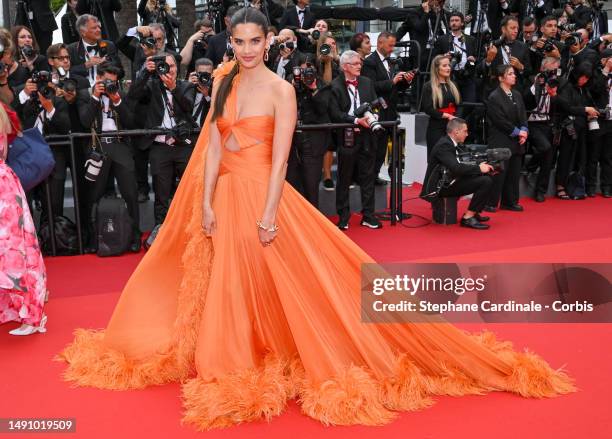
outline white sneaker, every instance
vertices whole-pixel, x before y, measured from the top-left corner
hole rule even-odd
[[[23,324],[19,328],[9,331],[9,334],[19,336],[23,336],[30,335],[37,332],[44,333],[46,332],[47,315],[43,315],[41,320],[39,326],[35,326],[27,324]]]

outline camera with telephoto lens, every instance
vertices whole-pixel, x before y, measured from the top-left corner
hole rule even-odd
[[[565,46],[568,47],[575,45],[580,43],[582,39],[582,35],[580,33],[574,32],[567,37],[564,42]]]
[[[151,49],[155,48],[156,44],[156,40],[153,36],[149,36],[145,37],[139,34],[139,43]]]
[[[286,41],[288,42],[280,43],[279,48],[281,50],[286,49],[293,50],[295,47],[295,45],[293,41]]]
[[[166,56],[164,55],[157,55],[159,56],[155,56],[151,57],[151,61],[155,63],[155,71],[158,75],[162,75],[166,74],[170,72],[170,66],[166,61]]]
[[[47,71],[37,71],[32,74],[31,78],[32,82],[36,84],[38,88],[38,92],[46,99],[51,99],[55,94],[55,90],[48,85],[52,80],[52,75]]]
[[[315,41],[319,39],[321,35],[320,31],[315,29],[315,30],[312,31],[311,35],[312,37]]]
[[[451,70],[455,70],[456,67],[461,63],[462,57],[462,52],[458,51],[454,52],[450,52],[451,61],[450,59]]]
[[[109,79],[106,79],[102,81],[105,90],[105,94],[110,95],[115,94],[119,92],[119,87],[117,82]]]
[[[192,128],[191,124],[184,120],[182,120],[177,122],[175,126],[169,130],[169,136],[174,139],[173,145],[178,146],[191,146],[192,142],[190,138],[192,132]]]
[[[480,164],[485,162],[493,167],[492,176],[503,171],[503,162],[510,159],[512,154],[510,148],[490,148],[486,145],[465,145],[463,150],[457,152],[459,162],[466,164],[479,166]]]
[[[94,150],[92,150],[89,155],[88,160],[86,161],[84,166],[85,170],[85,179],[89,181],[95,182],[97,179],[101,169],[104,163],[105,158],[105,154]]]
[[[361,105],[356,109],[354,113],[355,117],[360,118],[365,117],[367,121],[369,128],[373,133],[380,134],[384,132],[385,130],[378,120],[378,117],[372,112],[382,109],[387,109],[388,107],[386,102],[381,96],[370,103],[365,103]]]
[[[322,44],[321,45],[319,51],[321,56],[325,56],[330,55],[332,49],[330,45],[326,43]]]
[[[212,83],[212,78],[211,73],[207,72],[196,72],[196,76],[199,84],[206,87],[210,87]]]
[[[576,29],[576,23],[566,23],[564,24],[560,24],[558,25],[558,29],[561,31],[570,32],[574,32]]]
[[[21,50],[21,51],[23,55],[26,59],[31,59],[35,57],[36,53],[35,49],[32,46],[28,45],[24,45]]]

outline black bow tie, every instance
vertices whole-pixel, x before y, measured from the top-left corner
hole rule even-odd
[[[97,45],[95,46],[87,46],[87,48],[86,48],[88,52],[89,53],[93,53],[98,51],[98,47]]]
[[[304,14],[305,12],[305,10],[298,10],[298,12],[297,10],[298,14]]]

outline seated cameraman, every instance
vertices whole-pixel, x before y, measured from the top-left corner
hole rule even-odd
[[[200,59],[205,58],[209,43],[210,38],[214,35],[214,32],[211,21],[207,19],[196,20],[194,24],[195,33],[189,37],[180,53],[181,59],[181,66],[187,66],[187,72],[193,72],[195,69],[195,62]]]
[[[329,131],[302,131],[298,128],[293,137],[292,146],[289,157],[286,180],[298,191],[316,208],[318,208],[319,184],[322,175],[323,159],[329,140]],[[298,110],[298,125],[330,123],[329,110],[330,86],[325,86],[318,78],[316,68],[309,62],[304,62],[300,67],[300,76],[292,75],[292,81],[296,91]]]
[[[142,70],[144,63],[147,58],[165,50],[165,42],[166,36],[164,28],[161,24],[154,23],[147,26],[131,27],[123,37],[118,40],[116,44],[118,49],[132,62],[131,67],[131,77],[135,78],[138,72]]]
[[[433,187],[442,184],[437,197],[459,197],[464,195],[473,194],[468,208],[460,221],[461,226],[480,230],[488,229],[490,225],[482,224],[490,219],[480,215],[493,191],[493,179],[491,174],[494,168],[485,162],[475,165],[461,163],[458,158],[458,153],[461,152],[461,147],[468,135],[468,128],[465,119],[455,118],[448,122],[446,129],[447,135],[441,138],[434,147],[430,156],[424,180],[423,189],[420,196],[426,198],[431,198],[433,194],[427,193]],[[447,169],[451,181],[445,182],[433,182],[436,184],[427,184],[431,178],[441,178],[441,166]]]
[[[150,129],[164,128],[168,130],[168,134],[156,135],[148,138],[147,142],[151,145],[149,156],[153,181],[153,189],[155,194],[154,213],[156,227],[163,223],[169,207],[175,181],[182,176],[192,152],[194,144],[189,138],[192,125],[192,114],[194,103],[195,89],[189,81],[177,80],[177,65],[174,57],[170,52],[146,60],[144,73],[133,82],[128,97],[150,108],[146,114],[145,128]]]
[[[377,99],[373,82],[368,78],[361,75],[362,61],[360,56],[357,52],[349,50],[344,52],[340,58],[340,65],[343,72],[331,82],[330,113],[332,122],[360,125],[360,128],[348,128],[344,130],[344,140],[338,147],[338,179],[336,191],[336,206],[339,217],[338,227],[342,230],[348,230],[350,214],[349,197],[349,187],[353,181],[354,171],[357,167],[358,180],[360,184],[362,211],[361,225],[374,229],[382,228],[382,224],[374,215],[375,199],[374,188],[376,176],[376,144],[367,115],[358,118],[355,113],[363,104],[372,103]]]
[[[411,82],[415,75],[414,71],[407,72],[403,71],[399,71],[396,64],[391,62],[390,56],[393,52],[397,40],[394,34],[384,31],[378,35],[377,42],[377,49],[364,59],[362,75],[367,77],[374,83],[376,95],[381,97],[387,102],[388,108],[380,111],[380,121],[394,121],[398,118],[397,107],[397,103],[398,99],[397,95],[399,88],[404,88]],[[375,174],[378,175],[386,157],[389,138],[388,134],[376,137],[377,146],[376,155]],[[377,185],[384,185],[387,183],[377,177],[376,182]],[[389,175],[391,175],[391,166],[389,161]]]
[[[101,23],[96,16],[85,14],[78,17],[76,24],[81,38],[78,42],[69,45],[68,50],[71,60],[71,70],[73,74],[79,75],[88,79],[91,87],[97,82],[97,66],[104,62],[108,62],[116,66],[119,70],[121,76],[123,76],[123,70],[114,43],[110,41],[102,39]]]
[[[109,63],[98,64],[96,80],[90,96],[86,93],[79,93],[78,100],[79,112],[82,125],[90,129],[94,129],[100,142],[94,141],[90,148],[89,153],[94,149],[106,156],[95,180],[90,185],[87,203],[87,212],[91,212],[93,205],[99,201],[105,191],[110,173],[116,178],[121,196],[125,201],[132,223],[134,235],[129,251],[138,252],[141,246],[139,223],[140,219],[137,195],[137,186],[134,161],[132,149],[127,138],[104,137],[104,132],[132,129],[133,115],[125,98],[119,91],[118,79],[121,72],[119,68]],[[95,229],[93,223],[89,222],[88,230],[90,239],[86,247],[86,252],[91,253],[96,251],[95,237],[92,233]]]
[[[196,88],[192,116],[195,123],[198,127],[202,127],[209,111],[211,102],[212,88],[212,80],[213,64],[211,60],[205,58],[201,58],[195,61],[195,71],[189,74],[189,80]]]
[[[541,72],[536,76],[533,84],[524,92],[523,96],[526,110],[530,113],[528,117],[529,140],[532,156],[526,168],[534,173],[539,167],[534,198],[536,202],[544,202],[547,191],[556,149],[553,145],[553,130],[558,131],[560,126],[559,113],[559,105],[557,91],[560,84],[560,78],[556,75],[560,65],[560,60],[554,57],[546,57],[541,64]]]

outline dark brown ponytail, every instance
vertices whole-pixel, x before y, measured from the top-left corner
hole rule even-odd
[[[253,23],[260,26],[265,36],[267,36],[268,30],[268,22],[266,16],[256,8],[241,8],[231,16],[230,29],[230,33],[239,24]],[[217,92],[212,116],[211,120],[214,121],[223,114],[224,108],[228,97],[231,92],[234,78],[239,72],[239,66],[237,62],[230,72],[222,79]]]

